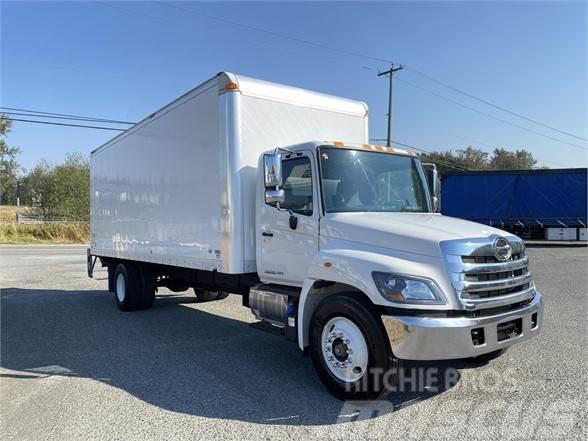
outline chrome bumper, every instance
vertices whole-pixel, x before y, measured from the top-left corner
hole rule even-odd
[[[517,310],[491,316],[474,318],[460,317],[455,318],[445,317],[426,317],[383,315],[382,320],[388,336],[392,350],[395,356],[401,359],[414,360],[432,360],[453,359],[474,357],[504,348],[531,338],[537,334],[542,324],[543,316],[543,304],[541,294],[537,291],[532,301],[528,306]],[[518,335],[499,341],[498,336],[498,325],[521,319],[522,326]],[[479,329],[483,329],[484,343],[475,345],[472,336],[472,330],[476,330],[477,335],[481,335]],[[532,315],[537,313],[535,326],[532,325]]]

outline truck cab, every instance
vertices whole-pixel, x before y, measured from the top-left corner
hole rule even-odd
[[[251,309],[262,321],[266,313],[273,325],[294,328],[300,348],[310,352],[320,377],[334,394],[343,398],[373,395],[383,373],[398,368],[400,360],[436,360],[499,355],[508,347],[537,335],[542,321],[542,300],[534,285],[522,240],[512,234],[484,225],[445,216],[435,212],[438,198],[436,172],[431,170],[430,189],[423,164],[414,152],[391,147],[316,141],[271,150],[260,155],[256,194],[256,262],[260,285],[252,288],[249,298]]]

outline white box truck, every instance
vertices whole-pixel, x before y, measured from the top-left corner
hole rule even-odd
[[[310,355],[320,378],[331,393],[340,398],[372,398],[381,392],[402,360],[432,360],[496,356],[510,346],[536,336],[542,322],[542,300],[533,283],[523,242],[517,236],[489,227],[436,213],[438,183],[435,169],[425,167],[412,151],[368,144],[367,104],[222,72],[96,149],[91,156],[91,247],[88,251],[88,272],[91,277],[97,258],[108,270],[108,287],[121,311],[129,311],[151,307],[158,286],[180,291],[193,288],[198,299],[207,301],[223,299],[229,293],[238,294],[263,325],[276,329]],[[431,192],[424,171],[429,170]]]

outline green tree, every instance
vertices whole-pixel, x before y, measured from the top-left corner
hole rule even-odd
[[[509,151],[503,148],[498,148],[494,150],[490,163],[490,167],[493,169],[509,170],[518,169],[531,169],[536,166],[537,162],[531,153],[523,149],[514,151]]]
[[[24,200],[31,208],[33,213],[41,216],[45,219],[50,219],[58,216],[57,190],[54,173],[54,167],[44,159],[39,161],[35,167],[22,179],[21,190]]]
[[[537,162],[530,151],[522,149],[514,151],[509,151],[502,148],[498,148],[494,150],[491,156],[488,153],[470,146],[468,148],[456,151],[456,154],[451,150],[442,152],[436,151],[421,154],[421,159],[425,162],[431,162],[436,164],[438,169],[441,173],[454,172],[460,170],[479,170],[530,169],[535,168]]]
[[[74,221],[89,221],[90,199],[89,189],[90,185],[90,168],[88,159],[81,154],[76,152],[67,155],[64,163],[57,166],[54,170],[54,176],[56,188],[56,195],[58,210],[67,220]]]
[[[470,146],[465,149],[457,150],[455,154],[452,150],[442,152],[436,151],[429,153],[425,153],[421,154],[421,159],[425,162],[431,162],[437,165],[437,169],[442,173],[446,172],[457,171],[461,169],[480,170],[486,169],[489,167],[488,158],[488,153]]]
[[[63,217],[68,221],[88,221],[90,200],[89,193],[89,179],[90,173],[89,162],[81,153],[72,153],[67,155],[65,161],[61,164],[54,166],[44,160],[39,161],[37,165],[26,175],[22,181],[21,189],[23,196],[32,208],[33,212],[48,220],[58,217]]]
[[[17,147],[12,147],[7,144],[5,140],[6,136],[10,129],[11,121],[0,113],[0,204],[5,205],[16,205],[17,193],[17,175],[20,169],[19,165],[16,158],[20,151]]]

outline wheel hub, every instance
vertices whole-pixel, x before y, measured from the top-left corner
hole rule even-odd
[[[367,345],[364,337],[357,325],[347,318],[341,317],[337,317],[330,320],[323,329],[322,344],[324,357],[328,368],[336,377],[346,382],[352,382],[358,380],[364,373],[367,367],[368,355]]]
[[[336,358],[340,361],[345,361],[347,358],[349,353],[348,351],[348,347],[341,338],[338,338],[334,340],[332,348],[332,352]]]

